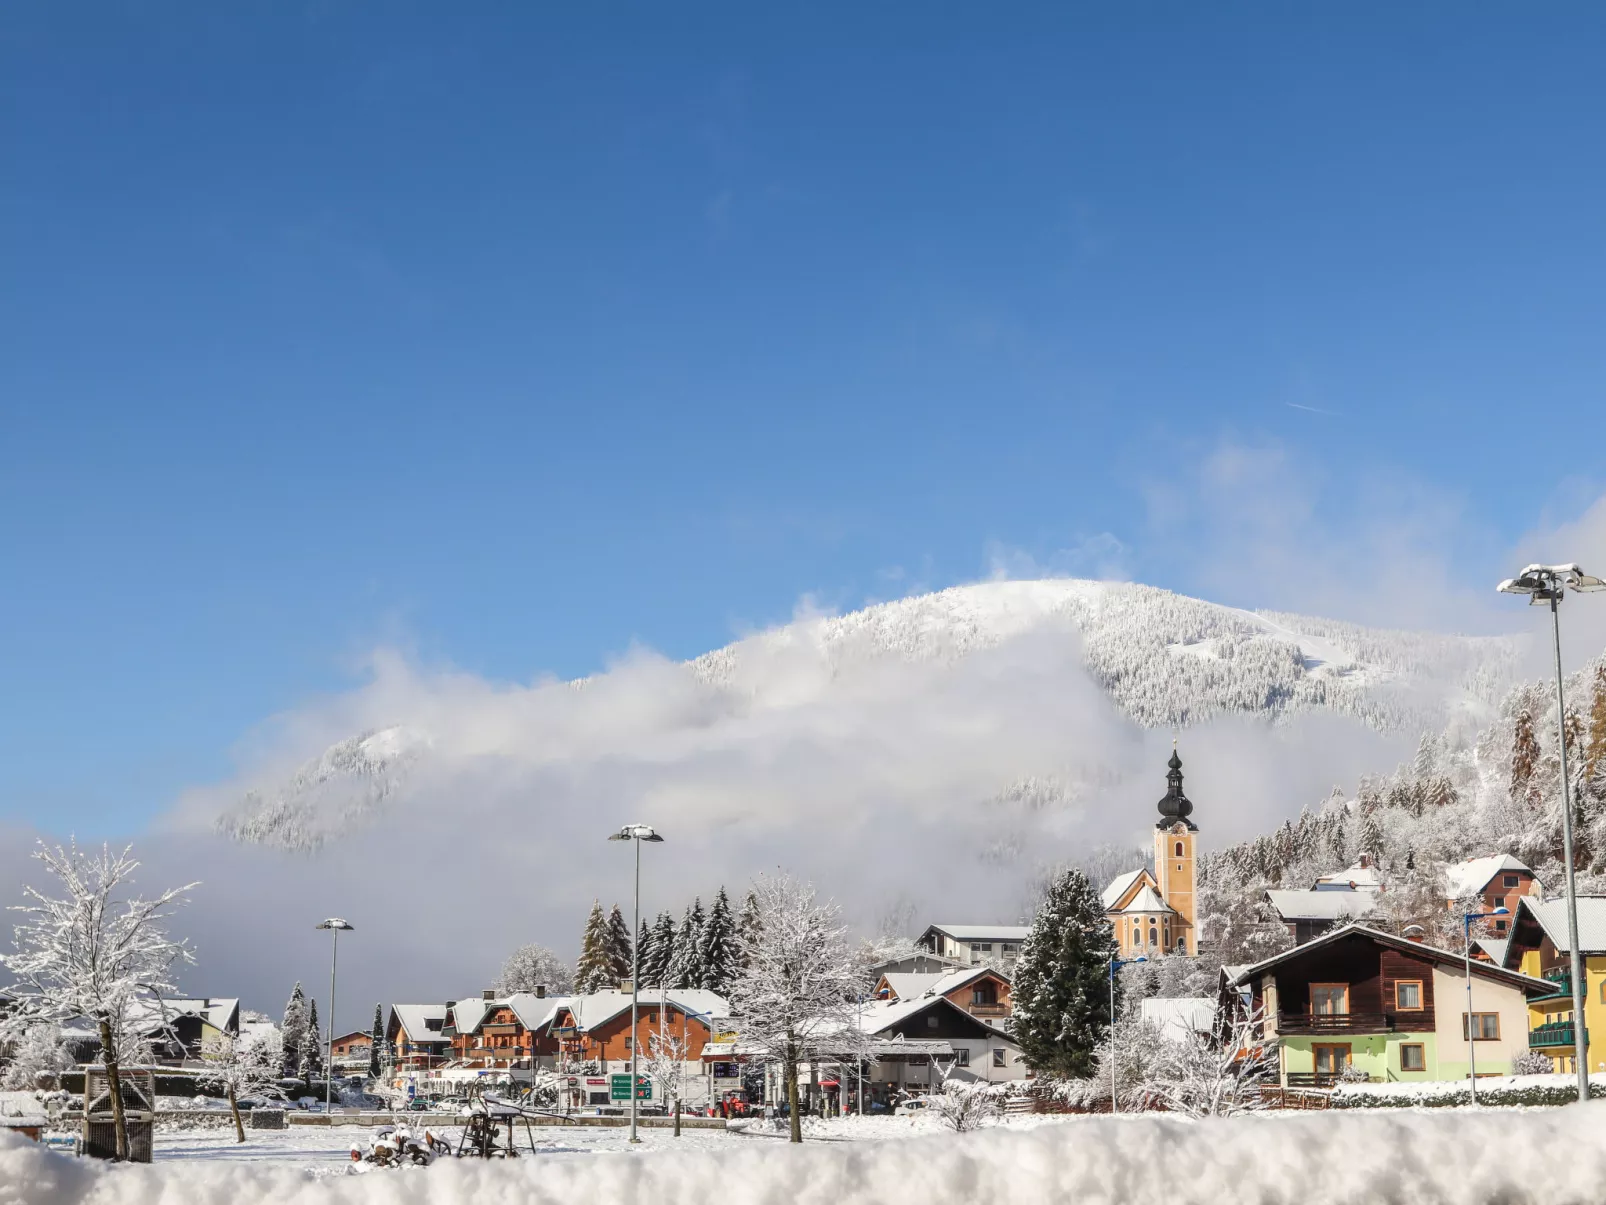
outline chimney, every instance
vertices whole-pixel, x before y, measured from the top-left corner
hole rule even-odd
[[[1371,868],[1371,857],[1369,853],[1363,853],[1359,855],[1358,865],[1362,868]]]
[[[621,993],[630,993],[633,989],[633,981],[628,979],[620,981],[618,989]],[[628,1081],[626,1087],[628,1091]]]
[[[482,992],[482,1001],[492,1001],[496,999],[496,991],[489,989],[487,989]]]
[[[1408,926],[1403,930],[1402,935],[1405,939],[1420,944],[1425,943],[1425,931],[1422,926],[1412,924]]]
[[[445,1008],[449,1011],[454,1008],[457,1001],[453,1000],[449,1000],[445,1002]]]
[[[547,991],[546,985],[542,984],[535,987],[535,994],[537,998],[545,998]]]

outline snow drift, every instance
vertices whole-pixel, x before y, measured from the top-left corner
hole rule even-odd
[[[1313,1115],[1193,1123],[1152,1117],[1061,1122],[1022,1132],[996,1129],[971,1135],[876,1143],[815,1144],[793,1149],[768,1139],[733,1139],[729,1152],[530,1157],[515,1164],[443,1163],[427,1169],[326,1177],[247,1164],[193,1163],[117,1168],[66,1158],[19,1140],[0,1140],[0,1205],[267,1205],[571,1205],[576,1202],[694,1205],[735,1195],[752,1205],[971,1205],[975,1202],[1074,1202],[1085,1205],[1162,1201],[1191,1205],[1367,1203],[1553,1205],[1599,1201],[1606,1178],[1606,1105],[1518,1113],[1492,1111],[1438,1115]]]

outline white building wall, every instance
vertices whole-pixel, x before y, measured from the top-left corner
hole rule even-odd
[[[1507,1067],[1511,1059],[1528,1050],[1528,1011],[1525,994],[1519,989],[1474,974],[1472,984],[1472,1012],[1494,1012],[1500,1016],[1500,1038],[1495,1041],[1476,1042],[1476,1059],[1490,1070]],[[1440,964],[1434,970],[1435,1035],[1439,1062],[1459,1064],[1464,1071],[1467,1060],[1467,1042],[1463,1034],[1462,1019],[1467,1010],[1466,977],[1463,968]]]

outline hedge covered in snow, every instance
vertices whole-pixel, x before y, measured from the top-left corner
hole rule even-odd
[[[1339,1084],[1332,1089],[1330,1106],[1334,1109],[1451,1107],[1471,1104],[1469,1085],[1464,1081],[1447,1082]],[[1571,1075],[1548,1074],[1479,1079],[1477,1096],[1479,1105],[1494,1107],[1537,1106],[1558,1106],[1577,1103],[1577,1079]],[[1606,1098],[1606,1075],[1596,1074],[1590,1080],[1590,1099]]]
[[[450,1205],[699,1204],[739,1198],[746,1205],[971,1205],[978,1201],[1090,1205],[1158,1201],[1173,1205],[1353,1205],[1376,1202],[1530,1205],[1595,1205],[1606,1182],[1606,1104],[1540,1112],[1314,1114],[1191,1122],[1172,1117],[1088,1118],[1014,1129],[874,1143],[817,1143],[795,1148],[774,1140],[731,1137],[729,1149],[606,1155],[549,1155],[510,1162],[440,1161],[431,1167],[324,1176],[247,1162],[170,1162],[118,1167],[60,1155],[16,1138],[0,1138],[0,1205]]]

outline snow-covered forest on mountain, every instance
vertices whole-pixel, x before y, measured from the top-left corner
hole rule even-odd
[[[1143,728],[1184,728],[1225,716],[1253,716],[1279,723],[1314,711],[1349,717],[1385,733],[1489,716],[1512,680],[1519,648],[1513,639],[1373,630],[1338,621],[1237,610],[1137,584],[1066,580],[986,582],[882,604],[841,616],[805,619],[760,633],[683,664],[659,666],[657,697],[643,702],[660,722],[701,729],[765,718],[780,725],[799,708],[873,681],[898,665],[925,667],[940,677],[974,656],[1022,640],[1047,643],[1072,667],[1089,675],[1123,716]],[[421,769],[455,759],[489,757],[552,765],[578,752],[563,736],[592,693],[607,690],[612,673],[572,683],[501,689],[496,721],[466,730],[459,716],[392,715],[384,726],[339,740],[280,782],[252,786],[217,818],[219,830],[240,840],[306,850],[373,821]],[[1066,791],[1064,778],[1044,784],[1025,766],[994,784],[998,797],[1037,800]]]

